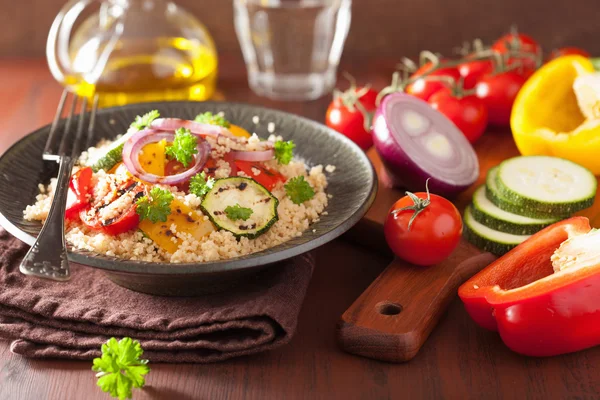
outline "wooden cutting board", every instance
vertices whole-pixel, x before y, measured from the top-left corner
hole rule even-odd
[[[429,267],[415,266],[396,258],[351,306],[342,316],[337,327],[337,338],[340,345],[347,352],[365,357],[392,362],[404,362],[413,358],[419,350],[456,294],[458,286],[495,259],[490,253],[484,253],[462,239],[457,248],[449,258],[440,264]],[[400,197],[404,196],[404,192],[390,188],[386,181],[381,162],[376,152],[372,148],[368,153],[379,178],[379,189],[375,202],[365,217],[345,237],[366,246],[379,253],[392,255],[386,243],[383,233],[383,224],[390,208]],[[461,211],[470,201],[475,186],[453,201]],[[486,172],[489,165],[484,165]]]
[[[456,294],[459,285],[490,263],[494,258],[491,254],[482,252],[463,240],[453,254],[439,265],[428,267],[417,267],[396,258],[350,307],[342,316],[337,327],[337,338],[341,347],[349,353],[392,362],[406,362],[415,356]],[[386,243],[383,232],[383,224],[389,210],[396,200],[404,196],[404,192],[390,188],[387,184],[382,164],[374,148],[367,153],[375,168],[379,179],[379,189],[375,202],[367,214],[345,237],[382,254],[393,256]],[[470,202],[475,189],[484,182],[488,170],[508,158],[520,155],[511,134],[505,128],[488,132],[474,145],[479,160],[480,174],[478,181],[452,201],[462,213]],[[588,217],[593,227],[600,227],[600,195],[597,195],[593,206],[576,214]]]

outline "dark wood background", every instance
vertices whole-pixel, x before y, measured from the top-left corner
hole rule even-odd
[[[492,41],[514,23],[523,31],[539,39],[545,49],[568,45],[582,46],[595,54],[600,54],[600,2],[591,0],[354,0],[351,30],[345,48],[346,55],[387,56],[400,58],[404,56],[414,57],[423,49],[448,53],[463,41],[479,37],[486,41]],[[0,0],[0,57],[12,56],[27,57],[43,56],[47,34],[53,19],[65,0]],[[214,37],[220,53],[240,52],[233,26],[232,0],[176,0],[175,2],[199,17],[205,24]]]

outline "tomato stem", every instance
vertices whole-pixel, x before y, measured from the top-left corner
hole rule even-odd
[[[400,208],[391,212],[395,216],[400,212],[410,210],[414,212],[409,221],[408,225],[407,230],[410,231],[412,225],[417,216],[430,205],[431,201],[430,197],[430,193],[428,187],[428,182],[430,178],[426,179],[426,189],[427,197],[426,199],[422,199],[418,197],[413,193],[407,191],[406,194],[413,201],[413,205]]]

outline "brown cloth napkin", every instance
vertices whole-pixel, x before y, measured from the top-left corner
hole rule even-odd
[[[72,267],[72,280],[66,283],[54,282],[22,275],[19,271],[19,263],[26,252],[27,246],[0,228],[0,337],[12,340],[11,351],[26,357],[43,358],[91,359],[100,355],[100,346],[111,337],[120,338],[126,336],[139,340],[144,350],[144,357],[154,362],[193,363],[213,362],[272,349],[289,342],[296,330],[297,318],[314,266],[314,257],[308,254],[297,257],[276,268],[269,269],[235,287],[234,291],[195,297],[161,297],[134,292],[118,286],[107,279],[101,271],[77,265]]]

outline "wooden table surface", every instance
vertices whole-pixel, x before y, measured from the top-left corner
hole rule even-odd
[[[471,321],[459,300],[455,300],[418,355],[410,363],[395,365],[352,356],[341,351],[335,343],[335,325],[341,315],[390,261],[388,255],[376,253],[341,240],[337,240],[318,249],[318,263],[299,318],[298,332],[289,345],[267,353],[209,365],[179,365],[153,364],[144,389],[134,392],[134,398],[195,399],[295,399],[300,398],[333,399],[447,398],[452,399],[549,398],[600,399],[600,347],[565,356],[540,359],[522,357],[508,350],[497,335],[479,328]],[[61,89],[52,79],[43,60],[0,60],[0,153],[21,136],[51,120]],[[90,362],[28,360],[10,353],[8,341],[0,341],[0,399],[108,399],[96,386]],[[229,66],[221,73],[219,97],[282,109],[322,121],[329,98],[305,103],[278,103],[256,97],[248,89],[243,67],[236,58],[221,63]],[[368,64],[347,62],[343,67],[363,82],[369,80],[378,89],[385,84],[394,64],[390,61],[382,60]],[[506,133],[489,133],[476,146],[478,153],[491,163],[516,152]]]

